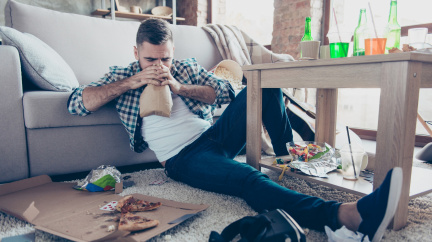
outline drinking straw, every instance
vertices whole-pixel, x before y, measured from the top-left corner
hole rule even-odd
[[[340,43],[342,44],[342,42],[339,28],[337,19],[334,7],[332,8],[334,17],[337,30]],[[344,52],[344,56],[347,56],[347,53],[345,53],[345,49],[343,48],[342,48]]]
[[[373,14],[371,7],[370,2],[368,2],[368,5],[370,12],[373,25],[374,31],[376,38],[378,38],[378,37],[375,24]]]
[[[373,13],[371,7],[370,2],[368,2],[368,6],[370,11],[371,17],[372,22],[375,35],[375,36],[377,40],[377,43],[380,50],[381,48],[381,44],[378,40],[378,36],[375,23],[374,20]]]
[[[352,149],[350,138],[348,125],[347,127],[346,125],[347,134],[349,145],[351,156],[352,164],[354,171],[354,176],[357,177],[356,171],[353,158]]]

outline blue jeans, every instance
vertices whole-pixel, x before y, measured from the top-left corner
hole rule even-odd
[[[194,142],[186,147],[178,154],[167,161],[165,166],[168,176],[175,180],[182,182],[194,187],[213,192],[241,197],[257,212],[279,208],[283,209],[287,212],[302,226],[314,229],[323,230],[325,224],[334,230],[340,227],[337,220],[337,213],[340,203],[333,201],[325,201],[319,198],[302,194],[279,185],[270,179],[264,174],[247,164],[238,162],[232,159],[242,150],[246,142],[246,87],[237,96],[228,106],[222,115],[211,128],[206,131]],[[262,100],[262,120],[270,136],[275,152],[277,156],[288,154],[286,144],[293,139],[292,131],[282,98],[282,93],[280,89],[263,89]]]

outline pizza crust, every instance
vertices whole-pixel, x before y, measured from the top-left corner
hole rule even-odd
[[[159,225],[159,221],[157,220],[148,219],[137,215],[135,215],[129,212],[125,213],[122,213],[120,219],[119,223],[118,230],[125,231],[130,231],[130,232],[142,230],[154,227],[158,225]]]

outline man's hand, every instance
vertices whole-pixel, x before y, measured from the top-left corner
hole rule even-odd
[[[163,65],[159,65],[160,69],[158,70],[158,74],[157,78],[160,82],[161,80],[161,85],[169,85],[171,90],[174,94],[179,94],[182,84],[180,83],[172,76],[169,68]]]
[[[158,78],[161,82],[161,85],[169,85],[172,92],[175,94],[179,95],[193,99],[210,104],[214,104],[216,97],[215,90],[210,86],[189,85],[181,84],[172,76],[169,68],[165,66],[161,65],[161,70],[157,73],[159,73]]]
[[[158,65],[152,65],[147,67],[140,72],[129,78],[124,80],[128,82],[130,87],[130,89],[136,89],[148,84],[158,85],[157,86],[161,85],[160,73],[162,72],[162,67]]]

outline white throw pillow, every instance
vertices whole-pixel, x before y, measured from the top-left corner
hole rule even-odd
[[[45,43],[36,37],[27,33],[22,33],[12,28],[0,26],[0,35],[2,36],[3,44],[13,46],[17,48],[19,52],[22,65],[23,71],[32,82],[38,87],[44,90],[59,91],[72,91],[72,89],[78,87],[79,83],[72,69],[59,54]]]

